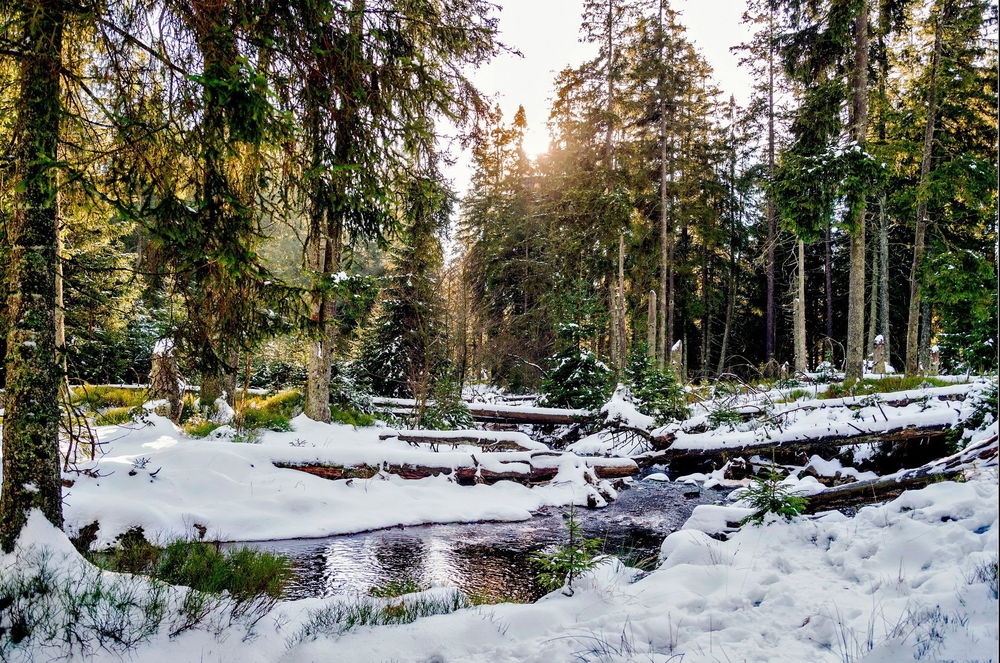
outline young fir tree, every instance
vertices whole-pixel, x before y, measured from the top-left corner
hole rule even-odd
[[[362,334],[353,368],[354,374],[378,396],[410,397],[426,401],[438,377],[447,367],[447,342],[440,282],[440,271],[443,260],[439,234],[446,225],[451,210],[451,195],[438,180],[421,179],[408,183],[404,229],[398,245],[393,252],[385,286],[376,305],[372,322]]]
[[[593,303],[585,298],[577,300],[579,307],[574,321],[561,324],[558,328],[559,344],[563,347],[547,360],[548,369],[541,383],[541,405],[548,407],[585,409],[597,411],[610,397],[614,386],[613,372],[607,365],[600,361],[595,353],[584,346],[584,342],[592,339],[600,323],[599,316],[587,315],[593,312]]]
[[[660,370],[645,347],[640,345],[633,349],[626,367],[625,378],[630,389],[635,407],[641,412],[653,417],[661,424],[686,418],[687,412],[685,393],[669,365]]]

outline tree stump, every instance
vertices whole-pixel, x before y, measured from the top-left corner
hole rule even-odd
[[[152,365],[150,373],[150,398],[155,399],[166,399],[169,405],[168,417],[175,423],[179,421],[183,409],[182,390],[179,378],[172,339],[167,338],[158,340],[154,347],[152,353]]]
[[[886,369],[885,354],[885,341],[883,335],[879,335],[875,337],[873,349],[873,372],[879,374],[884,374]]]

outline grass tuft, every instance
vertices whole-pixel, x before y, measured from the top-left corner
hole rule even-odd
[[[73,404],[86,408],[93,412],[97,412],[111,408],[135,407],[142,406],[148,399],[147,389],[141,388],[124,388],[100,386],[85,385],[74,387],[72,400]]]

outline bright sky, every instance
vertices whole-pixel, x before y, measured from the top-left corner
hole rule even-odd
[[[547,122],[555,77],[564,67],[577,65],[593,54],[593,47],[578,42],[582,0],[499,0],[501,40],[524,56],[503,55],[471,76],[483,92],[494,96],[504,112],[506,122],[510,121],[519,104],[524,105],[527,117],[526,149],[531,156],[545,151],[548,145]],[[734,94],[739,104],[748,100],[750,83],[747,74],[737,66],[738,59],[728,49],[746,39],[740,20],[745,7],[745,0],[672,0],[672,6],[681,13],[681,22],[686,26],[689,38],[702,52],[715,71],[716,82],[725,95]],[[469,157],[466,153],[448,172],[460,193],[468,187]]]

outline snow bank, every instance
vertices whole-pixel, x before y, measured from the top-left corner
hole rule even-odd
[[[824,661],[996,660],[998,603],[986,584],[973,580],[974,569],[994,559],[998,543],[996,477],[989,481],[935,484],[883,506],[862,509],[853,520],[838,516],[744,528],[722,543],[692,528],[670,535],[663,544],[661,568],[639,579],[633,571],[611,563],[600,567],[568,598],[557,592],[532,605],[505,604],[420,620],[408,626],[347,634],[335,643],[321,640],[289,650],[287,660],[319,660],[333,651],[343,661],[491,661],[499,663],[568,661],[604,650],[606,661],[683,661],[690,663],[736,660],[749,662]]]
[[[102,427],[96,429],[107,453],[90,466],[93,474],[66,474],[72,485],[64,490],[66,526],[71,534],[94,521],[100,522],[98,545],[107,545],[130,527],[141,526],[149,537],[160,540],[197,536],[204,528],[207,538],[222,540],[256,540],[307,537],[357,532],[400,525],[461,522],[524,520],[546,505],[586,504],[588,496],[606,503],[587,482],[581,460],[571,456],[533,458],[531,452],[484,453],[474,446],[436,453],[395,440],[379,441],[381,429],[319,423],[302,416],[293,420],[294,432],[264,432],[258,444],[239,444],[226,439],[189,439],[167,419],[150,413],[148,426]],[[532,488],[505,480],[492,485],[459,486],[446,476],[406,481],[388,473],[370,479],[328,480],[301,471],[275,467],[273,463],[358,465],[409,464],[447,468],[474,465],[473,456],[486,469],[530,469],[530,465],[559,468],[559,475],[549,484]]]

